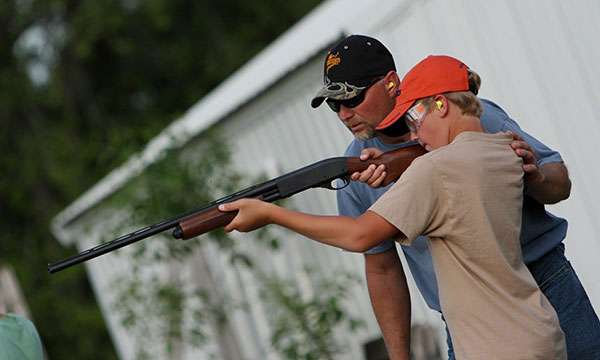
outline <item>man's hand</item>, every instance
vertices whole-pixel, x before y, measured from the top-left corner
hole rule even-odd
[[[366,183],[371,187],[376,188],[380,186],[384,179],[386,175],[385,169],[385,165],[370,165],[367,169],[361,172],[356,172],[351,175],[351,180]],[[376,148],[366,148],[361,151],[360,159],[365,161],[369,159],[374,159],[380,156],[384,152]]]
[[[540,167],[537,163],[537,158],[533,150],[528,143],[523,140],[519,135],[511,132],[513,139],[511,146],[517,155],[523,159],[523,168],[525,175],[525,183],[527,187],[527,194],[542,204],[553,204],[568,198],[570,196],[571,184],[566,166],[562,162],[549,163],[545,164]]]
[[[249,232],[261,227],[270,223],[269,220],[270,208],[272,204],[255,199],[241,199],[233,202],[219,205],[219,210],[223,212],[239,211],[236,216],[224,229],[227,233],[236,230],[242,232]]]
[[[513,142],[511,144],[512,148],[518,156],[522,158],[523,162],[523,168],[525,175],[526,181],[531,182],[543,182],[545,179],[543,172],[540,169],[537,164],[537,158],[533,150],[528,143],[523,140],[517,133],[510,132],[513,138]]]

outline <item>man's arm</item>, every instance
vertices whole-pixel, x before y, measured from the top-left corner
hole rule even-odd
[[[394,360],[408,360],[410,351],[411,311],[410,295],[404,271],[396,249],[395,242],[389,240],[364,253],[365,265],[365,275],[372,308],[384,339],[389,357]],[[368,188],[362,184],[352,183],[349,186],[337,192],[338,210],[341,215],[357,217],[364,213],[375,199],[372,192],[379,191]],[[381,177],[380,170],[374,177],[372,171],[368,176],[376,180]],[[361,189],[372,193],[360,193]],[[345,154],[355,156],[358,154]]]
[[[541,175],[536,178],[536,180],[526,178],[526,193],[542,204],[554,204],[566,199],[570,196],[571,183],[566,166],[562,163],[548,163],[538,167],[538,171]]]
[[[571,184],[567,170],[559,153],[526,132],[501,108],[496,104],[486,99],[480,99],[484,109],[481,119],[482,126],[487,133],[509,132],[513,134],[514,140],[511,146],[523,160],[523,168],[525,172],[525,180],[526,194],[543,204],[553,204],[568,198],[570,194]]]
[[[535,153],[528,143],[521,138],[518,134],[513,133],[514,140],[511,145],[517,155],[523,159],[523,168],[525,172],[525,179],[526,193],[542,204],[553,204],[566,199],[570,196],[571,184],[567,168],[562,162],[549,162],[538,166],[538,160]]]
[[[365,267],[368,291],[375,316],[383,335],[390,359],[395,360],[408,360],[410,357],[409,353],[410,345],[411,307],[410,295],[402,265],[395,247],[393,247],[384,252],[375,254],[365,254]]]

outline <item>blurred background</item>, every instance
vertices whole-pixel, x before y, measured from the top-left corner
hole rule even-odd
[[[50,359],[109,359],[117,357],[82,265],[60,276],[48,276],[44,264],[74,253],[73,248],[62,247],[50,233],[50,219],[110,171],[122,163],[160,131],[316,5],[318,0],[243,2],[239,1],[119,0],[111,1],[31,0],[1,0],[0,5],[0,125],[1,130],[0,187],[0,266],[16,276],[24,302],[40,333]]]
[[[572,197],[549,210],[570,220],[566,251],[587,290],[596,311],[600,312],[600,279],[597,274],[600,225],[594,218],[600,211],[600,172],[595,153],[600,131],[594,104],[600,96],[600,48],[593,45],[599,30],[600,3],[594,0],[540,1],[408,0],[367,0],[216,2],[165,0],[65,1],[5,0],[0,3],[0,117],[2,145],[0,191],[0,311],[25,314],[36,325],[49,359],[386,359],[385,352],[364,284],[362,255],[344,253],[275,228],[249,235],[226,235],[219,231],[182,243],[161,235],[50,276],[45,265],[125,233],[193,208],[254,183],[342,153],[352,137],[327,108],[309,109],[309,101],[322,82],[322,59],[328,47],[347,34],[360,33],[379,38],[393,52],[400,75],[428,54],[448,54],[460,58],[483,77],[480,95],[499,103],[525,130],[561,153],[570,171],[573,186]],[[445,335],[440,318],[427,308],[411,280],[414,359],[443,359]],[[312,189],[290,199],[285,205],[310,213],[336,213],[334,192]]]

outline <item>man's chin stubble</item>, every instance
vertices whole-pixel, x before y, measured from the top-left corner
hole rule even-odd
[[[371,129],[367,130],[365,130],[354,134],[355,139],[362,141],[365,141],[371,139],[375,137],[375,131]]]

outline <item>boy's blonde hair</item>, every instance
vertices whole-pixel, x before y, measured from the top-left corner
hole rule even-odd
[[[461,110],[463,115],[471,115],[479,118],[481,115],[483,110],[480,102],[476,95],[478,92],[481,85],[481,79],[478,74],[470,69],[468,69],[468,73],[469,91],[464,91],[444,93],[443,95],[451,102],[458,106]],[[427,110],[429,111],[433,102],[433,96],[419,100],[424,104]]]

